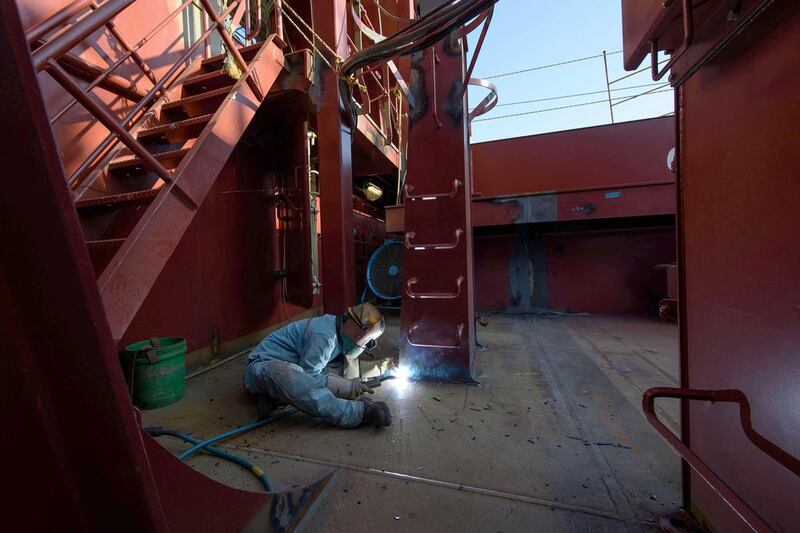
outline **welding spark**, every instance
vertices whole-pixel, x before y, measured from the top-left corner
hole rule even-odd
[[[400,365],[394,372],[395,379],[391,382],[395,388],[396,388],[400,391],[403,391],[409,386],[412,375],[411,371],[408,367],[404,365]]]

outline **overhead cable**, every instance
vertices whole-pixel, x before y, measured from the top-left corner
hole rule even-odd
[[[516,71],[508,72],[486,77],[482,79],[493,79],[515,75],[551,68],[598,58],[602,58],[604,54],[601,53],[596,55],[588,56],[560,62],[538,66]],[[609,52],[605,55],[613,55],[622,53],[622,49],[618,51]]]
[[[607,89],[595,91],[565,95],[528,100],[503,103],[498,103],[496,107],[510,106],[556,100],[573,98],[583,96],[602,94],[607,94]],[[613,92],[641,88],[652,87],[656,86],[663,87],[663,83],[649,83],[651,84],[646,84],[622,87],[610,90]]]
[[[553,111],[579,107],[599,104],[608,103],[608,99],[603,99],[594,101],[549,108],[500,116],[478,119],[472,122],[480,122],[503,119],[535,114]],[[648,96],[660,93],[668,92],[672,92],[672,89],[666,89],[639,95],[635,96]],[[623,97],[618,97],[611,100],[628,100],[633,98]]]
[[[377,66],[399,57],[408,55],[425,49],[447,37],[455,30],[494,6],[498,0],[449,0],[423,17],[417,19],[405,28],[382,41],[357,51],[346,59],[340,66],[339,74],[342,79],[340,86],[343,95],[342,104],[351,119],[349,126],[353,127],[357,121],[357,115],[353,102],[351,78],[360,70]]]

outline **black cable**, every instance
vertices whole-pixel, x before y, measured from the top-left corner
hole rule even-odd
[[[443,39],[453,31],[493,6],[499,0],[449,0],[425,16],[415,20],[412,24],[384,40],[354,53],[342,64],[340,86],[342,97],[342,110],[351,119],[350,128],[354,128],[357,122],[357,117],[351,85],[346,81],[350,76],[359,70],[376,66],[393,59],[423,50]]]

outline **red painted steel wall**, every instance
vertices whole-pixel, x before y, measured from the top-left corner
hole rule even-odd
[[[475,288],[476,310],[480,312],[503,311],[509,310],[512,306],[511,301],[512,297],[511,280],[509,276],[510,258],[514,257],[517,251],[519,237],[515,234],[510,235],[475,235],[474,242],[475,282]]]
[[[642,222],[632,229],[630,221],[637,217],[675,214],[674,176],[667,167],[667,154],[674,145],[674,118],[667,117],[482,143],[471,146],[475,188],[486,197],[513,197],[502,199],[472,201],[475,226],[507,226],[509,231],[500,235],[477,229],[475,251],[477,307],[482,311],[524,312],[542,308],[593,313],[654,313],[657,307],[650,297],[652,269],[656,264],[675,260],[675,231],[673,226],[653,228]],[[575,232],[554,232],[552,224],[544,229],[535,223],[576,220],[591,224],[617,219],[613,226],[606,222],[604,228],[619,226],[627,229]]]
[[[275,212],[268,192],[251,192],[265,190],[263,174],[255,171],[240,147],[227,164],[124,337],[122,344],[154,336],[169,335],[186,337],[190,352],[210,345],[213,331],[218,330],[223,344],[285,321],[308,310],[288,304],[284,307],[280,280],[273,277],[273,271],[281,268],[279,255],[282,241],[276,229]],[[385,222],[359,213],[353,213],[359,252],[355,268],[362,291],[366,263],[372,252],[383,243],[385,236]],[[314,307],[321,306],[323,297],[321,293],[314,298]]]
[[[285,321],[287,313],[290,317],[307,310],[290,305],[284,310],[281,294],[281,282],[272,275],[281,266],[273,250],[280,250],[280,241],[276,242],[275,217],[273,203],[266,192],[248,192],[263,189],[263,176],[247,169],[246,165],[238,164],[234,155],[222,172],[128,330],[122,344],[154,336],[169,335],[185,337],[190,351],[210,346],[213,331],[217,328],[223,343]],[[316,296],[315,306],[321,305],[321,296]]]
[[[777,2],[713,61],[690,78],[681,91],[681,138],[680,175],[682,198],[683,281],[686,387],[743,390],[750,400],[754,428],[794,456],[800,456],[800,244],[798,229],[800,198],[800,60],[798,52],[800,12],[796,2]],[[756,449],[743,435],[735,406],[698,404],[691,406],[688,437],[692,449],[776,531],[795,531],[800,521],[800,479]],[[744,526],[701,479],[691,475],[691,505],[719,531],[744,531]]]
[[[471,146],[474,191],[486,197],[516,195],[587,188],[611,188],[626,184],[674,181],[674,176],[666,167],[667,154],[674,145],[674,118],[666,117],[495,141],[477,144]]]
[[[656,314],[657,304],[650,295],[653,268],[656,264],[675,261],[675,232],[673,227],[657,227],[573,232],[552,232],[527,237],[529,243],[526,250],[522,242],[527,238],[518,234],[476,236],[475,240],[476,290],[476,304],[479,311],[497,311],[524,312],[539,308],[575,312],[635,314]],[[519,285],[527,282],[532,285],[527,289]]]
[[[653,268],[656,264],[675,261],[675,232],[673,227],[662,228],[550,234],[545,235],[545,251],[546,257],[549,301],[551,309],[564,309],[573,312],[651,314],[657,308],[650,295]]]

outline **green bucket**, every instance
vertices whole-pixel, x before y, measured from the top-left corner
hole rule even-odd
[[[187,346],[184,338],[164,337],[133,343],[127,346],[122,354],[122,364],[126,380],[131,393],[133,405],[145,410],[159,408],[176,402],[184,396],[185,382],[185,358]]]

